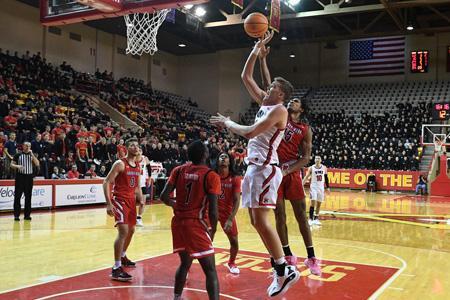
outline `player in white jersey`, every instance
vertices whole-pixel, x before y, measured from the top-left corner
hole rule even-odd
[[[326,166],[322,165],[320,156],[315,156],[315,164],[309,168],[305,177],[305,182],[311,178],[310,189],[310,201],[311,199],[309,214],[309,225],[321,225],[321,223],[318,217],[319,217],[321,203],[325,200],[325,191],[324,186],[326,185],[328,192],[330,191],[327,170]]]
[[[294,266],[287,266],[281,243],[277,233],[271,224],[269,219],[270,209],[276,208],[277,192],[283,176],[278,164],[277,148],[282,138],[287,123],[288,113],[283,103],[290,98],[293,88],[289,82],[280,77],[276,77],[265,92],[257,84],[253,77],[255,63],[261,50],[270,40],[273,36],[273,32],[266,34],[264,38],[258,41],[248,58],[241,76],[245,86],[253,99],[261,105],[253,125],[247,126],[240,125],[221,115],[211,117],[211,123],[221,127],[225,127],[234,133],[249,139],[246,160],[248,167],[242,185],[242,207],[248,208],[252,224],[256,229],[273,260],[274,272],[274,279],[267,291],[269,296],[276,296],[285,293],[291,285],[298,281],[300,274]]]
[[[140,180],[140,186],[142,190],[142,194],[143,196],[137,205],[138,205],[138,211],[137,215],[136,226],[141,227],[145,226],[144,225],[142,218],[142,214],[144,213],[145,208],[146,200],[149,195],[148,189],[147,186],[147,182],[149,179],[149,175],[151,171],[150,161],[149,160],[146,156],[142,154],[142,149],[139,149],[139,153],[137,157],[136,158],[136,162],[138,162],[140,166],[141,173]]]

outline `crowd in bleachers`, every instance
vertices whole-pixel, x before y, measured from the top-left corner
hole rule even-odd
[[[30,57],[28,52],[23,56],[0,51],[0,158],[0,178],[10,178],[14,175],[9,167],[13,155],[20,150],[23,142],[31,140],[32,150],[41,162],[40,170],[35,170],[37,174],[46,178],[87,178],[106,175],[114,160],[125,155],[124,141],[131,137],[139,138],[144,154],[152,160],[163,163],[164,167],[170,169],[187,160],[187,145],[190,141],[200,138],[209,144],[213,166],[220,152],[227,151],[233,154],[241,167],[245,147],[209,125],[207,114],[189,99],[166,93],[153,90],[142,81],[126,78],[114,82],[112,73],[98,72],[94,75],[79,73],[65,62],[59,66],[49,64],[37,54]],[[101,93],[102,97],[143,127],[126,130],[113,121],[109,117],[94,109],[86,97],[68,90],[72,87],[80,87],[84,91],[92,93]]]
[[[419,142],[422,123],[431,123],[430,106],[423,102],[414,107],[408,103],[403,104],[399,103],[397,107],[397,115],[391,115],[386,113],[382,116],[363,114],[359,119],[353,116],[345,115],[344,111],[337,113],[318,114],[313,116],[313,154],[322,156],[323,162],[327,167],[342,168],[353,168],[379,170],[419,170],[421,148]]]

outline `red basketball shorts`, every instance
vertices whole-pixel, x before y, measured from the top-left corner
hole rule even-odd
[[[190,254],[191,257],[196,259],[212,255],[214,255],[214,250],[211,239],[207,231],[207,228],[204,223],[197,219],[178,219],[173,216],[171,225],[173,244],[173,252],[175,253],[185,251]]]
[[[301,200],[305,199],[305,194],[302,181],[301,173],[299,172],[294,172],[284,176],[281,184],[278,190],[278,199]]]
[[[113,208],[114,215],[115,221],[115,227],[119,224],[127,224],[130,226],[136,226],[136,219],[137,215],[136,210],[136,203],[135,199],[123,199],[113,196],[111,201]]]

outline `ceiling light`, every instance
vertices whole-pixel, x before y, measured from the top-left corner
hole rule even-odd
[[[294,6],[298,5],[301,1],[302,0],[288,0],[288,3],[293,6]]]
[[[192,8],[193,8],[194,5],[192,4],[188,4],[184,6],[185,9],[190,10]]]
[[[205,15],[206,14],[206,10],[202,7],[197,7],[195,11],[196,16],[201,17]]]
[[[284,41],[288,39],[286,36],[282,36],[281,39],[282,40]]]
[[[294,53],[292,53],[288,56],[291,58],[295,58],[296,57]]]
[[[353,1],[351,0],[346,0],[344,2],[347,4],[349,4]]]
[[[409,25],[405,28],[409,31],[410,31],[414,30],[414,26],[410,24],[411,25]]]
[[[182,48],[186,47],[186,44],[180,43],[177,45]]]

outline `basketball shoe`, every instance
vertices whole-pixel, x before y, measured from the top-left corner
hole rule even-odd
[[[322,272],[319,263],[321,262],[314,257],[312,257],[305,260],[304,263],[310,270],[311,274],[318,276],[321,276]]]
[[[275,273],[274,271],[274,276],[272,284],[269,287],[267,291],[268,295],[271,297],[284,294],[290,287],[292,285],[298,281],[300,277],[300,274],[297,269],[293,266],[286,266],[284,271],[284,275],[283,276],[279,276],[276,271]]]
[[[132,276],[124,271],[122,268],[123,267],[121,267],[114,269],[113,267],[110,276],[110,278],[114,280],[121,281],[128,281],[132,280]]]
[[[296,256],[294,255],[290,256],[285,256],[286,261],[288,265],[295,266],[297,266],[297,260],[298,260]]]
[[[227,266],[230,272],[230,273],[235,274],[235,275],[240,274],[240,270],[239,269],[236,265],[237,264],[232,264],[228,263]]]
[[[132,268],[136,267],[136,263],[128,259],[127,256],[125,256],[121,258],[121,262],[122,266],[127,267],[132,267]]]
[[[141,217],[138,217],[136,220],[136,226],[139,227],[144,227],[144,225],[143,221]]]

